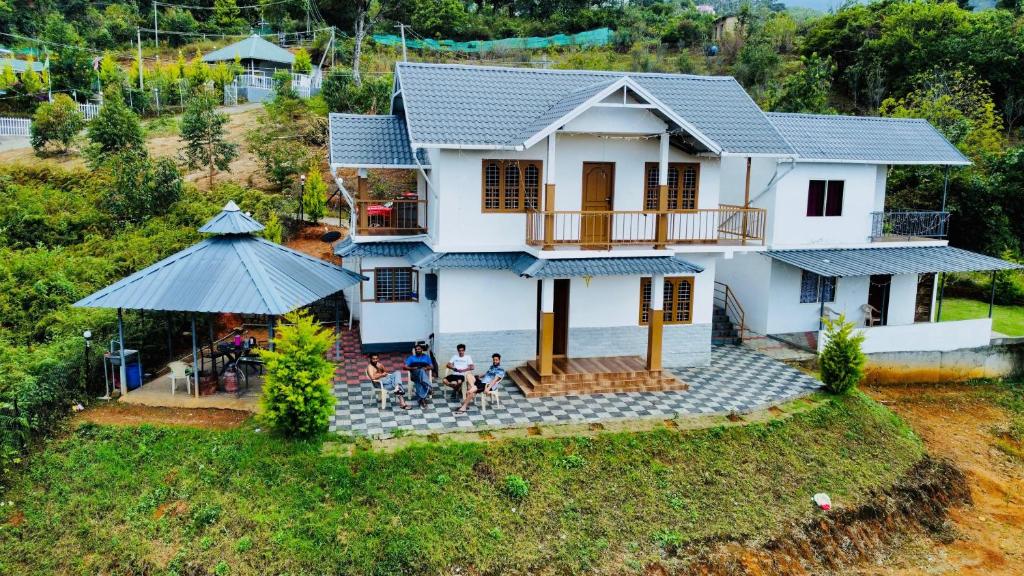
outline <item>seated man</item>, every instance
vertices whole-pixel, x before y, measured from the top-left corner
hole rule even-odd
[[[426,372],[432,368],[432,362],[430,356],[425,353],[425,347],[421,344],[416,344],[412,354],[405,360],[405,366],[410,372],[411,381],[413,382],[415,395],[420,407],[425,407],[431,391],[430,380]]]
[[[462,404],[455,412],[460,414],[465,413],[476,394],[489,392],[497,388],[506,375],[506,371],[501,365],[501,355],[495,352],[492,356],[492,364],[487,371],[483,375],[476,379],[475,386],[469,386]]]
[[[445,383],[452,388],[458,388],[464,381],[472,387],[474,379],[472,372],[475,368],[473,360],[466,352],[466,347],[463,343],[456,346],[457,354],[452,356],[446,367],[451,371],[445,378]]]
[[[370,354],[369,361],[366,371],[367,378],[376,386],[380,386],[384,389],[395,394],[399,402],[401,409],[408,410],[410,407],[404,398],[405,390],[402,381],[401,371],[397,370],[389,374],[380,361],[379,354]]]

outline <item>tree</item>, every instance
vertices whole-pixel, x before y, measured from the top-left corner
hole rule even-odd
[[[9,59],[5,64],[2,71],[0,74],[0,90],[7,90],[12,88],[18,84],[18,78],[13,68],[12,62]]]
[[[829,56],[823,59],[816,54],[806,57],[802,57],[800,71],[787,75],[780,89],[768,95],[769,107],[772,111],[788,112],[830,114],[835,112],[829,104],[834,66]]]
[[[26,71],[21,74],[21,83],[23,92],[28,95],[32,95],[37,94],[43,91],[44,87],[39,74],[34,68],[35,63],[34,59],[31,55],[27,58],[26,65]]]
[[[81,37],[72,25],[64,21],[60,14],[55,12],[49,14],[46,18],[42,36],[45,41],[52,43],[56,51],[55,57],[51,58],[50,70],[54,90],[76,90],[80,93],[91,94],[92,68],[92,59]]]
[[[306,217],[310,219],[315,225],[326,214],[326,202],[327,188],[318,165],[315,162],[310,168],[307,176],[303,193],[303,209]]]
[[[821,377],[826,389],[833,394],[843,394],[854,388],[863,379],[863,370],[867,360],[860,347],[865,335],[854,331],[854,324],[846,321],[844,316],[840,315],[839,319],[824,318],[826,344],[819,356],[819,364]]]
[[[310,54],[305,49],[300,47],[295,54],[295,60],[292,67],[294,72],[298,73],[307,74],[312,71],[312,64]]]
[[[88,137],[91,143],[87,153],[93,166],[98,165],[108,156],[127,150],[138,150],[144,147],[142,127],[139,118],[125,103],[119,87],[113,85],[107,91],[102,105],[97,115],[88,124]]]
[[[740,51],[735,68],[736,77],[747,87],[758,90],[763,89],[774,76],[780,64],[780,58],[774,47],[765,38],[757,38],[749,41],[744,44]]]
[[[333,343],[333,335],[328,331],[318,327],[308,313],[294,312],[285,316],[286,323],[281,326],[274,341],[275,351],[261,350],[266,369],[261,399],[261,418],[272,428],[287,436],[309,437],[324,431],[334,410],[332,383],[335,367],[326,357]]]
[[[113,184],[106,189],[104,196],[104,206],[114,220],[123,223],[139,223],[151,217],[165,214],[173,203],[182,198],[183,186],[180,174],[173,161],[168,158],[163,158],[153,161],[144,149],[129,148],[106,157],[102,169],[110,175]]]
[[[237,145],[226,141],[224,127],[229,120],[227,115],[219,113],[215,110],[216,102],[210,93],[203,91],[189,101],[181,121],[181,136],[185,143],[183,153],[187,164],[191,170],[205,165],[209,170],[209,185],[212,187],[216,170],[229,170],[230,162],[238,156]]]
[[[241,17],[241,11],[238,6],[236,0],[214,0],[211,21],[221,32],[239,32],[248,27],[248,22]]]
[[[371,31],[374,24],[381,11],[381,6],[379,0],[353,0],[353,5],[356,11],[354,26],[354,40],[352,74],[353,82],[358,86],[362,84],[362,79],[360,70],[362,46],[366,36]]]
[[[278,244],[282,243],[283,235],[283,226],[276,213],[272,213],[266,221],[262,233],[263,238]]]
[[[67,94],[57,94],[52,103],[41,104],[37,109],[30,128],[31,132],[31,144],[34,150],[41,152],[49,142],[58,142],[61,146],[61,151],[65,152],[69,147],[75,136],[81,131],[85,124],[85,119],[78,106]]]

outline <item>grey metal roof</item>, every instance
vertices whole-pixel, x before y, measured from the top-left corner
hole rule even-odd
[[[251,59],[290,64],[294,63],[295,57],[292,53],[254,34],[240,41],[209,53],[202,57],[203,62],[232,61],[237,57],[244,59]]]
[[[1024,269],[1021,265],[984,255],[948,246],[910,247],[892,247],[804,250],[786,250],[768,251],[764,253],[768,257],[823,276],[845,277],[878,274],[905,274],[939,272],[958,272]]]
[[[768,113],[768,118],[796,150],[801,159],[849,161],[883,164],[910,164],[963,165],[970,164],[969,160],[926,120],[916,119],[780,113]]]
[[[256,232],[263,230],[264,226],[252,218],[247,214],[241,212],[239,208],[233,201],[229,201],[218,215],[215,216],[199,229],[199,232],[219,234],[244,234]]]
[[[528,254],[523,254],[512,267],[513,272],[522,276],[532,278],[567,278],[589,276],[614,276],[619,275],[698,273],[704,271],[702,267],[686,261],[676,256],[636,257],[580,258],[560,258],[540,259]]]
[[[422,166],[428,167],[426,158],[422,150],[417,151],[417,156],[413,155],[404,119],[393,115],[380,116],[330,113],[329,118],[330,156],[330,164],[346,167],[366,167],[417,168],[416,158]]]
[[[574,101],[585,101],[584,95],[602,83],[610,83],[627,76],[728,153],[792,155],[794,151],[734,78],[669,74],[653,74],[598,71],[546,70],[403,62],[396,65],[397,83],[409,123],[411,140],[415,143],[447,146],[474,145],[513,147],[524,144],[523,134]]]
[[[347,237],[335,245],[334,254],[343,257],[406,257],[414,249],[424,244],[415,241],[405,242],[370,242],[356,243],[352,241],[351,237]]]
[[[15,73],[22,73],[28,70],[28,62],[29,61],[15,58],[4,58],[0,60],[0,73],[9,66],[10,66]],[[46,69],[46,63],[42,62],[32,61],[32,69],[37,72],[41,72]]]
[[[421,243],[420,246],[409,252],[407,258],[413,267],[423,269],[477,269],[500,270],[511,270],[516,260],[525,254],[521,252],[464,252],[442,253],[434,252],[426,245]]]
[[[358,283],[363,277],[323,260],[314,258],[261,238],[248,235],[225,235],[209,238],[123,279],[75,303],[78,307],[122,308],[126,309],[212,313],[236,313],[281,315],[331,295]]]

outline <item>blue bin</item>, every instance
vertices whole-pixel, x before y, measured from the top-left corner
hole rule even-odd
[[[128,387],[128,390],[134,390],[140,387],[142,383],[142,379],[141,364],[139,362],[126,364],[126,375]]]

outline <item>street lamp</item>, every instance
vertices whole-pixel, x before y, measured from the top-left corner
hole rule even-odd
[[[300,176],[299,206],[299,215],[300,223],[304,221],[304,204],[303,200],[305,183],[306,183],[306,175],[304,174]]]

